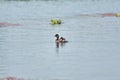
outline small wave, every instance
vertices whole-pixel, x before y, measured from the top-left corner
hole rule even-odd
[[[82,1],[80,2],[86,1],[84,2],[89,1],[94,1],[92,2],[97,1],[109,1],[107,0],[0,0],[3,1]],[[111,1],[115,1],[113,0],[108,0]]]
[[[94,14],[80,14],[76,16],[88,17],[115,17],[116,13],[96,13]]]
[[[0,22],[0,27],[7,26],[20,26],[20,24],[17,24],[5,22]]]

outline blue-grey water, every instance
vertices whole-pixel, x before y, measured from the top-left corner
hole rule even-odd
[[[7,0],[1,0],[0,3],[0,79],[4,78],[11,77],[21,78],[25,80],[120,80],[120,17],[110,16],[106,16],[104,17],[100,16],[96,16],[96,14],[109,13],[115,13],[120,12],[120,0],[38,0],[34,0],[20,1],[15,0],[11,1]],[[59,44],[59,47],[56,46],[55,39],[54,35],[57,33],[66,38],[69,42],[65,44]],[[61,19],[63,23],[60,25],[51,25],[50,22],[51,19]],[[14,25],[18,23],[20,25]]]

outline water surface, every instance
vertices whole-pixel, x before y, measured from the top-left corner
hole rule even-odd
[[[96,14],[109,13],[115,13],[120,11],[119,7],[120,1],[118,0],[75,0],[77,1],[71,0],[41,0],[37,1],[33,0],[29,1],[4,1],[4,0],[0,2],[0,23],[8,23],[0,26],[0,78],[5,78],[10,76],[18,78],[22,78],[26,80],[32,79],[33,80],[119,80],[120,78],[120,49],[119,51],[120,45],[120,18],[113,16],[108,16],[104,17],[100,16],[96,16]],[[59,44],[58,48],[55,43],[55,39],[54,34],[58,33],[69,41],[69,43],[63,44]],[[60,25],[51,25],[50,22],[51,19],[61,19],[64,23]],[[14,25],[18,23],[20,25]]]

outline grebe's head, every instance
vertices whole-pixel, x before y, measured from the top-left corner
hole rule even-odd
[[[59,34],[55,34],[55,37],[59,37]]]

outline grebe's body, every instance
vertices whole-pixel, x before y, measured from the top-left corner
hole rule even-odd
[[[67,43],[69,41],[64,40],[66,39],[62,37],[60,38],[59,39],[59,34],[57,34],[55,35],[56,39],[55,42],[58,43]]]

